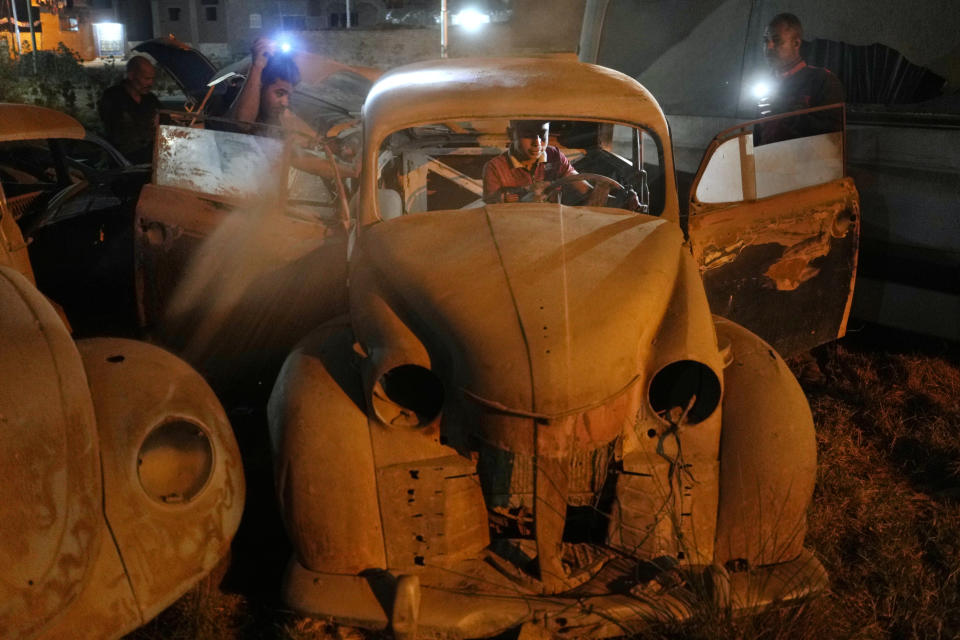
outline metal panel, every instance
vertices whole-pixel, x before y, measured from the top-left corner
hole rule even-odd
[[[711,311],[745,326],[769,342],[784,356],[802,351],[844,335],[855,278],[859,233],[859,206],[858,195],[851,179],[846,178],[822,185],[737,205],[707,205],[692,203],[689,223],[690,245],[701,270]]]
[[[0,138],[6,141],[57,138],[83,139],[85,133],[83,126],[74,118],[66,114],[44,107],[22,104],[0,104]]]
[[[4,637],[31,637],[64,612],[86,587],[102,541],[102,497],[96,421],[82,362],[65,326],[43,296],[20,273],[0,266],[0,433],[0,564],[0,634]]]
[[[778,120],[811,117],[823,118],[843,105],[828,105],[780,115],[738,125],[718,134],[709,146],[691,190],[688,236],[693,254],[700,268],[712,312],[750,328],[786,357],[844,335],[852,297],[859,242],[859,196],[851,178],[844,178],[844,136],[841,113],[837,120],[838,131],[783,140],[754,147],[754,129],[777,124]],[[726,199],[735,192],[738,181],[741,199]]]

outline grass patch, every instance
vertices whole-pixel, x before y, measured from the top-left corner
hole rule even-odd
[[[808,543],[816,550],[831,573],[834,600],[841,604],[843,628],[829,631],[824,637],[954,638],[960,635],[960,528],[960,476],[960,366],[949,356],[867,351],[855,342],[851,348],[842,343],[828,346],[818,354],[825,380],[806,387],[816,422],[819,453],[818,481],[809,521]]]

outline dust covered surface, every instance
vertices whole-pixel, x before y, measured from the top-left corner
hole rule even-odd
[[[826,595],[793,607],[773,607],[752,617],[735,619],[705,603],[695,619],[685,624],[656,627],[635,637],[656,640],[742,639],[955,638],[960,632],[960,347],[859,325],[854,322],[847,338],[788,361],[810,400],[816,424],[819,470],[807,541],[830,573],[831,589]],[[127,637],[139,639],[214,638],[376,638],[295,614],[283,607],[279,597],[281,577],[289,552],[272,494],[272,482],[265,421],[261,411],[241,406],[230,411],[245,458],[249,492],[248,505],[233,550],[232,562],[219,589],[214,576],[190,592],[148,625]]]

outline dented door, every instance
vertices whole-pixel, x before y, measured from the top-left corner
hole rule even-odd
[[[809,110],[740,125],[718,135],[709,147],[692,188],[688,224],[690,245],[701,272],[712,312],[742,324],[772,344],[785,357],[844,336],[853,293],[859,236],[859,197],[852,179],[845,176],[842,125],[837,130],[754,146],[754,128],[823,110]]]
[[[318,177],[289,167],[289,151],[279,139],[240,133],[163,125],[159,129],[153,182],[144,188],[138,203],[135,228],[137,298],[141,322],[160,341],[178,352],[218,383],[273,368],[306,332],[346,310],[347,238],[335,189]]]

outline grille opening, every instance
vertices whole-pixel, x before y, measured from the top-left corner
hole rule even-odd
[[[568,506],[566,512],[565,525],[562,538],[563,542],[576,543],[605,544],[607,535],[609,522],[607,514],[594,506]]]

